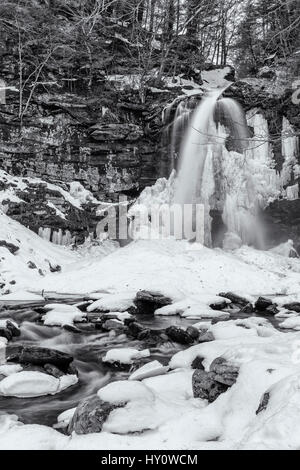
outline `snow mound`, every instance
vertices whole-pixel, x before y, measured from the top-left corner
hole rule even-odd
[[[141,383],[137,381],[117,381],[109,384],[99,390],[97,394],[101,400],[114,404],[126,403],[132,401],[139,399],[144,399],[148,400],[153,401],[154,395],[148,387]]]

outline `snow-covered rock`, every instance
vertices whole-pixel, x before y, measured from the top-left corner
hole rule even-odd
[[[135,361],[140,359],[145,358],[150,356],[150,351],[147,349],[140,351],[136,349],[132,348],[115,348],[117,349],[112,349],[107,352],[105,356],[102,360],[104,362],[111,363],[118,362],[122,364],[131,364]]]
[[[53,395],[77,383],[78,379],[76,375],[65,375],[59,378],[56,378],[50,375],[35,371],[21,371],[9,375],[0,382],[0,395],[7,396],[11,396],[23,398],[36,397],[46,395]]]

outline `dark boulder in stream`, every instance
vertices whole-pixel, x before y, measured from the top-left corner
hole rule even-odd
[[[165,332],[166,334],[171,340],[180,344],[190,344],[194,342],[194,338],[188,332],[181,328],[175,327],[177,326],[171,326],[167,328]]]
[[[155,310],[164,306],[168,305],[172,303],[171,299],[161,294],[144,290],[142,290],[137,293],[135,298],[134,303],[137,309],[137,313],[149,314],[153,314]]]
[[[52,349],[45,348],[34,346],[25,346],[21,347],[12,354],[7,357],[7,361],[17,362],[21,364],[31,364],[39,366],[45,366],[46,364],[50,364],[55,366],[64,372],[68,372],[69,367],[72,361],[73,361],[73,357],[68,354]]]

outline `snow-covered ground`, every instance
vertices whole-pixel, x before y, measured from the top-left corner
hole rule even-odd
[[[299,349],[300,333],[279,333],[266,321],[251,318],[245,321],[238,320],[215,324],[209,328],[216,337],[215,341],[194,346],[173,356],[170,362],[171,371],[162,375],[147,378],[138,382],[134,380],[114,382],[101,388],[98,393],[100,398],[114,404],[125,401],[127,406],[113,410],[106,422],[102,432],[85,435],[76,435],[66,436],[49,427],[38,425],[22,425],[14,415],[0,415],[0,449],[195,449],[297,449],[300,445],[299,421],[300,416],[299,399],[300,378]],[[216,357],[222,356],[232,363],[239,367],[239,375],[235,384],[209,405],[205,399],[193,398],[191,361],[197,355],[203,357],[206,370]],[[269,393],[269,400],[265,409],[256,414],[265,393]],[[71,419],[74,409],[59,418],[59,422]]]
[[[198,344],[174,355],[170,361],[169,370],[156,364],[152,376],[143,379],[143,370],[129,381],[119,381],[100,389],[99,396],[115,403],[126,399],[126,406],[112,411],[101,433],[66,436],[47,426],[21,424],[14,415],[0,414],[0,449],[146,449],[282,449],[295,449],[300,447],[300,410],[299,405],[300,373],[299,353],[300,337],[298,315],[294,314],[289,318],[281,311],[282,322],[289,322],[288,327],[297,331],[278,332],[266,319],[228,320],[213,324],[208,320],[203,325],[214,335],[215,341]],[[260,251],[244,246],[234,251],[209,248],[172,239],[154,240],[136,240],[124,248],[117,248],[110,241],[97,258],[86,247],[83,255],[51,244],[1,213],[0,239],[17,246],[19,250],[13,255],[5,245],[0,248],[1,276],[5,282],[14,279],[17,284],[11,284],[12,294],[5,299],[30,300],[33,291],[39,297],[45,292],[93,294],[89,311],[118,309],[122,313],[130,306],[138,289],[155,291],[170,297],[174,304],[160,309],[155,313],[169,315],[190,313],[197,318],[214,317],[218,312],[210,310],[209,303],[219,301],[218,293],[232,291],[253,301],[260,295],[271,296],[280,304],[300,300],[300,259],[286,257],[275,251]],[[221,356],[240,368],[235,384],[210,404],[205,400],[193,397],[191,363],[197,355],[203,358],[206,371],[214,359]],[[50,324],[71,324],[83,315],[75,307],[53,306],[43,319]],[[24,394],[22,380],[15,385],[14,375],[20,380],[22,371],[14,371],[4,379],[10,387],[20,387],[20,397]],[[269,401],[265,409],[255,414],[265,393],[269,393]],[[49,263],[62,265],[61,272],[49,272]],[[109,353],[115,355],[112,359],[123,360],[127,350]],[[28,261],[34,262],[43,272],[43,276],[35,269],[28,269]],[[1,338],[0,348],[5,348],[7,341]],[[62,420],[70,419],[74,410],[66,415]],[[58,384],[54,382],[51,389],[57,390]]]

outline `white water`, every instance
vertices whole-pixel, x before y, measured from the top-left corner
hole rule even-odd
[[[271,168],[271,152],[269,144],[267,121],[260,114],[254,113],[249,124],[253,127],[255,136],[251,138],[245,114],[239,104],[230,98],[220,98],[224,90],[217,90],[209,93],[194,112],[181,147],[179,171],[176,185],[174,202],[180,204],[204,204],[205,210],[204,230],[205,234],[204,240],[206,245],[211,246],[211,223],[210,210],[214,209],[222,212],[222,217],[229,233],[233,233],[239,237],[242,243],[260,248],[264,247],[263,230],[257,215],[260,207],[264,205],[269,198],[275,196],[279,185],[275,170]],[[227,149],[226,141],[231,149]]]

